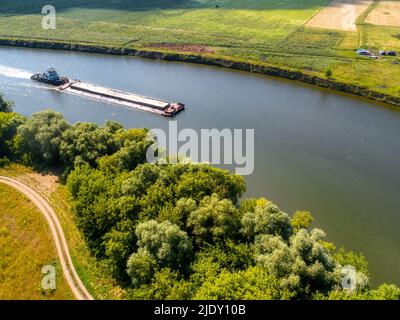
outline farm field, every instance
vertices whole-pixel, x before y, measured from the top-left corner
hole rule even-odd
[[[382,0],[384,1],[379,1],[379,3],[368,15],[365,22],[372,24],[386,26],[391,26],[400,27],[400,1]]]
[[[62,275],[55,248],[45,219],[32,203],[17,191],[3,184],[0,184],[0,300],[5,299],[25,299],[29,300],[46,299],[73,299],[72,295]],[[56,281],[57,288],[53,291],[43,290],[41,287],[42,275],[41,270],[44,265],[52,265],[56,267],[57,274]]]
[[[312,27],[324,28],[329,29],[334,29],[346,31],[357,31],[356,21],[359,16],[363,12],[369,7],[373,0],[333,0],[324,8],[311,19],[308,21],[307,26]]]
[[[395,50],[400,47],[400,26],[376,26],[370,23],[372,17],[386,15],[388,4],[393,16],[397,15],[397,1],[348,0],[238,0],[142,0],[132,1],[124,0],[82,1],[72,0],[52,2],[57,11],[57,30],[43,30],[41,9],[47,2],[42,0],[32,1],[22,0],[16,5],[14,1],[0,0],[0,38],[94,45],[117,48],[126,48],[170,53],[193,54],[211,58],[221,58],[233,61],[254,63],[263,66],[270,66],[299,71],[305,74],[324,77],[328,69],[332,71],[332,78],[342,83],[361,86],[378,92],[400,96],[396,78],[400,71],[400,65],[396,58],[385,57],[375,60],[365,57],[356,56],[355,49],[362,47],[373,50]],[[375,70],[381,71],[376,75]]]

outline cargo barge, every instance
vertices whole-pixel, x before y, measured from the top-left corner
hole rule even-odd
[[[162,100],[131,93],[103,87],[87,83],[84,83],[78,80],[70,80],[65,77],[59,77],[54,68],[49,68],[46,73],[33,75],[30,79],[37,81],[56,86],[58,90],[89,97],[117,104],[134,109],[140,110],[166,116],[173,116],[185,109],[185,105],[177,102],[170,102]]]

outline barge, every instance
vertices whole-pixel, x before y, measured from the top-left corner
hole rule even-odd
[[[157,99],[136,94],[103,87],[87,83],[84,83],[78,80],[70,80],[65,77],[59,77],[54,68],[50,68],[46,73],[33,75],[30,79],[37,81],[57,86],[58,90],[89,97],[121,105],[127,107],[166,116],[173,116],[185,109],[185,105],[183,103],[175,102],[170,102],[163,100]]]

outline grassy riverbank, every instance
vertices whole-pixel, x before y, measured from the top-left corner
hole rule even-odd
[[[61,275],[61,267],[58,267],[60,276],[57,290],[52,294],[45,294],[40,291],[41,267],[34,275],[31,269],[38,265],[42,266],[49,261],[58,266],[58,258],[52,247],[53,243],[45,221],[33,205],[17,192],[0,184],[0,212],[8,212],[7,216],[0,214],[0,244],[3,240],[7,245],[0,246],[0,258],[10,252],[14,252],[13,257],[7,254],[7,261],[20,256],[19,263],[12,266],[18,265],[16,276],[11,274],[11,267],[5,269],[1,268],[0,273],[7,281],[0,285],[0,298],[17,299],[66,299],[73,298],[67,285]],[[30,169],[19,165],[12,165],[0,169],[0,175],[12,177],[25,183],[49,201],[57,214],[67,239],[71,256],[78,274],[91,294],[97,299],[121,299],[125,296],[124,291],[109,274],[107,266],[90,255],[89,251],[74,222],[71,208],[68,201],[69,195],[65,187],[59,183],[57,176],[36,173]],[[6,217],[18,210],[19,221],[32,224],[28,234],[35,238],[31,243],[41,243],[31,252],[27,252],[31,249],[29,246],[18,254],[17,246],[14,249],[14,241],[10,240],[11,235],[7,236],[3,225]],[[30,264],[22,264],[22,254],[30,257]],[[27,282],[31,283],[33,289],[28,288],[20,285]],[[18,205],[15,201],[8,202],[9,198],[19,200]],[[28,236],[24,233],[23,237],[27,240]],[[13,233],[15,239],[19,236]],[[9,210],[11,205],[13,211]],[[54,251],[51,259],[49,257]],[[40,227],[36,228],[37,223]]]
[[[5,45],[12,40],[20,40],[17,44],[34,43],[39,47],[44,44],[73,45],[75,49],[85,49],[96,52],[93,48],[107,48],[112,53],[132,53],[148,57],[197,62],[230,67],[240,64],[252,65],[251,71],[272,74],[268,70],[274,69],[285,70],[274,75],[295,79],[369,97],[378,100],[396,104],[400,96],[397,80],[400,76],[400,61],[395,57],[385,57],[377,60],[356,56],[354,50],[360,46],[374,50],[383,49],[400,50],[400,28],[370,25],[364,22],[365,14],[358,18],[358,32],[353,32],[306,27],[305,24],[327,4],[329,0],[286,0],[278,1],[268,0],[254,1],[204,0],[98,1],[52,1],[57,10],[57,30],[42,30],[40,10],[45,1],[30,2],[22,0],[18,8],[10,1],[0,1],[0,37]],[[381,99],[378,95],[390,95],[392,99]],[[332,71],[331,79],[326,78],[327,69]],[[355,90],[348,88],[353,86],[363,88]],[[328,86],[325,81],[337,83]],[[287,76],[296,72],[298,76]]]
[[[55,249],[47,223],[41,213],[36,209],[35,205],[24,196],[12,188],[0,183],[0,299],[22,299],[26,300],[51,299],[73,299],[72,294],[62,274]],[[41,282],[44,275],[41,272],[44,265],[52,265],[56,267],[56,289],[48,291],[41,288]]]

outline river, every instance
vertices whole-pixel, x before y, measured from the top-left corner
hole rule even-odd
[[[28,76],[54,65],[62,75],[99,85],[185,103],[188,108],[176,117],[179,128],[218,128],[255,129],[255,172],[246,178],[247,186],[247,196],[266,196],[290,214],[299,209],[310,211],[316,219],[314,225],[326,231],[329,240],[340,246],[364,253],[369,263],[373,283],[388,282],[400,284],[400,235],[399,230],[400,221],[400,112],[366,100],[294,82],[253,74],[190,64],[150,60],[138,58],[55,51],[14,48],[0,48],[0,90],[16,103],[15,111],[27,115],[48,108],[60,111],[70,121],[89,121],[102,123],[106,120],[117,120],[127,127],[167,128],[169,119],[164,117],[90,99],[58,92],[30,80]]]

